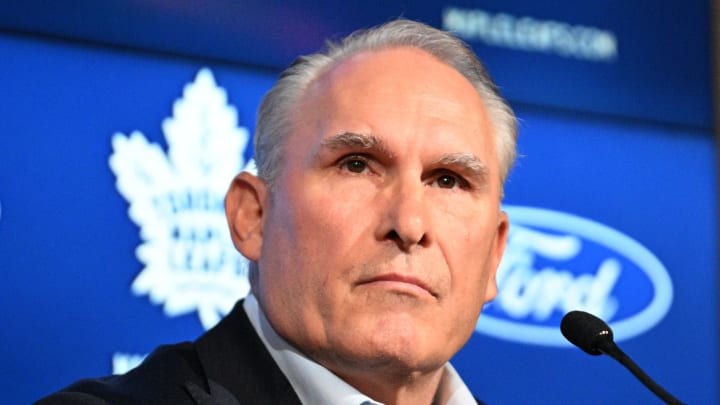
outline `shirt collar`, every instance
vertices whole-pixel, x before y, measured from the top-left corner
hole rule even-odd
[[[282,372],[284,373],[303,404],[371,405],[384,405],[363,394],[353,387],[319,364],[309,359],[288,343],[274,331],[258,304],[256,299],[252,293],[245,298],[243,306],[255,330]],[[440,404],[451,405],[464,405],[477,403],[467,387],[453,367],[448,362],[445,366],[439,389]]]

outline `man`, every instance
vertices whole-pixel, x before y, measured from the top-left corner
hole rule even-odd
[[[286,70],[261,103],[255,140],[258,177],[243,172],[234,179],[226,198],[226,211],[234,246],[251,261],[251,293],[218,325],[195,342],[158,348],[141,366],[125,375],[81,381],[41,403],[173,403],[436,404],[476,403],[472,395],[448,361],[469,340],[483,304],[496,295],[495,274],[506,243],[508,218],[500,209],[503,184],[515,157],[516,120],[479,62],[461,41],[446,33],[412,21],[398,20],[368,31],[357,32],[324,53],[302,58]]]

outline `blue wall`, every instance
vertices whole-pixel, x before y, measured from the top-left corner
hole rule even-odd
[[[82,377],[104,375],[121,369],[159,344],[194,339],[244,291],[242,258],[221,256],[228,239],[188,220],[154,200],[146,207],[132,208],[132,192],[120,185],[123,170],[109,164],[118,142],[136,131],[145,157],[117,163],[154,173],[184,169],[167,152],[181,149],[192,130],[173,141],[165,119],[192,120],[199,110],[173,107],[180,100],[193,106],[189,85],[212,73],[211,96],[221,97],[212,113],[236,115],[212,134],[238,150],[239,158],[224,171],[240,170],[252,155],[242,131],[253,132],[256,106],[279,72],[297,53],[314,51],[325,37],[337,37],[358,27],[376,24],[401,14],[442,27],[450,9],[476,25],[465,33],[522,119],[519,148],[522,155],[508,182],[505,203],[511,213],[521,206],[576,217],[630,239],[660,264],[659,271],[587,229],[511,218],[514,227],[579,244],[582,248],[563,260],[544,255],[538,246],[524,246],[536,262],[526,268],[528,283],[544,269],[547,275],[592,280],[606,259],[620,264],[603,304],[612,326],[621,330],[657,298],[669,303],[619,344],[666,388],[688,403],[718,403],[717,268],[717,158],[711,128],[708,6],[702,2],[640,6],[623,2],[556,3],[552,8],[525,1],[409,5],[398,2],[372,7],[360,2],[327,8],[322,2],[276,6],[225,1],[197,8],[197,1],[169,5],[147,2],[68,2],[62,7],[29,0],[21,5],[0,4],[0,162],[0,318],[5,326],[0,351],[0,375],[11,376],[3,385],[8,403],[26,403]],[[507,302],[530,302],[529,290],[513,291],[506,282],[504,303],[489,304],[470,342],[453,361],[476,395],[490,403],[652,403],[652,395],[609,358],[593,358],[559,341],[560,303],[544,318],[514,309]],[[529,49],[518,38],[530,20],[532,26],[614,36],[616,55],[602,60],[568,54],[558,45]],[[189,216],[218,214],[210,202],[231,179],[207,177],[194,184],[176,176],[165,194],[150,189],[148,196],[188,196]],[[204,246],[195,257],[223,257],[222,263],[189,266],[184,276],[173,266],[163,275],[148,256],[179,254],[161,243],[187,247],[186,242]],[[501,337],[495,324],[482,324],[486,320],[530,328],[520,339]],[[207,230],[211,243],[197,235],[183,239],[166,226],[182,223],[194,230]],[[148,226],[147,213],[165,216],[158,237]],[[669,279],[670,295],[651,280],[659,272]],[[189,276],[204,287],[180,291]],[[548,343],[539,341],[545,326],[552,329]],[[553,292],[542,289],[543,300],[553,300]]]

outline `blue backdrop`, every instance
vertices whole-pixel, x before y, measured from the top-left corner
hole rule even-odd
[[[284,7],[226,1],[225,18],[220,8],[192,9],[189,2],[180,2],[171,10],[133,2],[108,1],[101,6],[79,1],[61,11],[64,18],[50,18],[59,11],[32,1],[0,7],[0,115],[0,301],[3,326],[0,369],[8,403],[26,403],[82,377],[103,375],[126,369],[159,344],[194,339],[244,291],[242,258],[226,255],[227,237],[216,232],[218,192],[252,155],[243,132],[253,133],[256,106],[283,66],[297,53],[315,50],[323,39],[403,15],[463,30],[516,109],[521,122],[519,150],[522,155],[507,185],[505,202],[516,234],[515,255],[505,259],[499,299],[487,307],[474,336],[453,361],[475,394],[490,403],[653,403],[653,396],[609,358],[592,358],[563,343],[556,328],[564,310],[573,303],[605,314],[613,327],[634,330],[619,340],[624,350],[670,391],[689,403],[718,403],[717,160],[711,128],[708,19],[704,2],[649,8],[617,2],[589,2],[581,8],[567,4],[541,8],[533,2],[499,2],[368,6],[354,3],[329,9],[319,1],[303,9],[289,1]],[[190,139],[200,136],[239,152],[238,159],[221,168],[214,148],[194,150]],[[592,38],[606,45],[596,55],[578,48]],[[532,28],[556,39],[527,43]],[[273,16],[281,25],[257,24],[257,16]],[[659,309],[638,322],[655,301]],[[519,215],[524,208],[541,214],[535,217]],[[620,249],[608,235],[623,237]],[[182,163],[196,161],[195,172]]]

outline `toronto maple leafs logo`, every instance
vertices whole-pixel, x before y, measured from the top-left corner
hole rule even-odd
[[[117,132],[112,139],[113,152],[109,159],[110,167],[117,177],[116,188],[129,203],[129,216],[140,228],[141,244],[136,251],[137,258],[146,266],[132,282],[132,292],[137,295],[148,295],[151,302],[162,305],[168,317],[196,311],[203,326],[210,329],[248,291],[247,262],[234,248],[230,239],[224,213],[224,197],[233,176],[242,170],[253,170],[253,162],[244,163],[243,154],[250,137],[246,128],[238,127],[236,109],[227,103],[227,93],[216,84],[210,69],[201,69],[193,82],[185,86],[182,97],[173,104],[173,116],[164,120],[162,127],[168,146],[167,155],[158,144],[150,143],[140,131],[134,131],[128,136]]]

